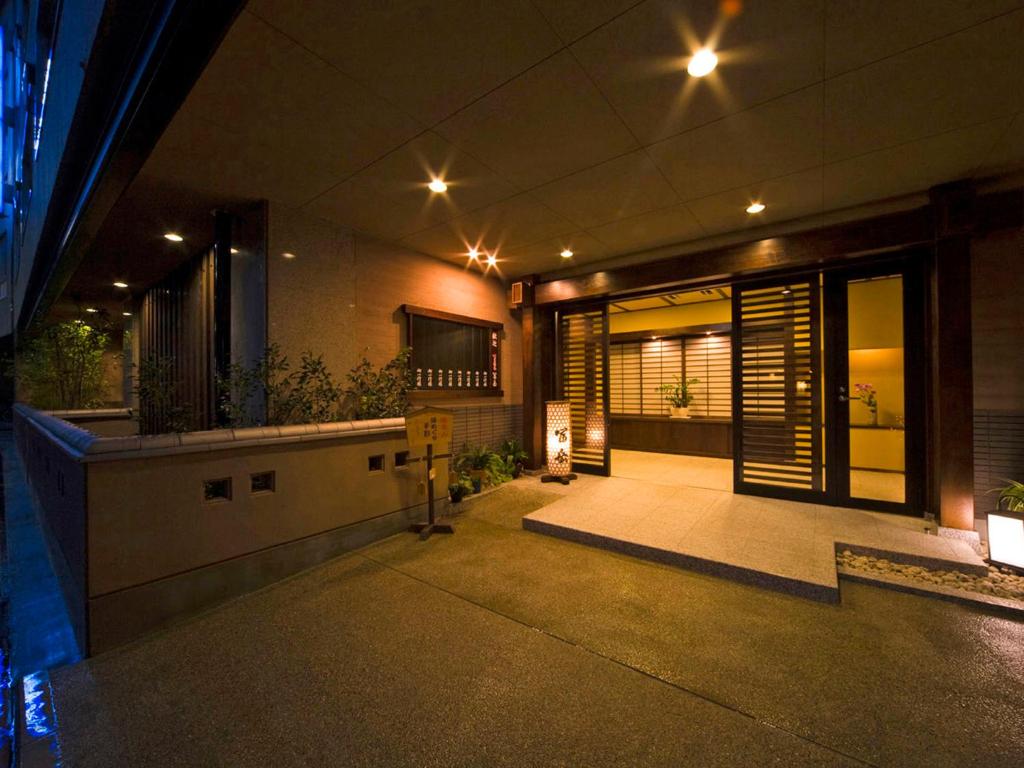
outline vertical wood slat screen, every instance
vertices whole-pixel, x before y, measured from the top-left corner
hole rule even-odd
[[[738,485],[748,484],[811,492],[822,491],[822,433],[820,379],[819,287],[817,281],[762,288],[737,289],[734,298],[734,315],[739,343],[735,353],[733,370],[735,387],[734,421],[737,432],[736,472]]]
[[[629,342],[617,342],[609,346],[609,366],[610,370],[609,389],[610,411],[617,414],[640,415],[667,415],[669,411],[668,405],[659,389],[661,383],[672,383],[683,374],[683,342],[681,338]]]
[[[560,322],[560,336],[562,376],[562,398],[570,402],[572,440],[573,467],[580,471],[607,472],[607,434],[605,389],[605,345],[607,318],[603,309],[586,312],[562,314]]]
[[[731,343],[729,336],[721,334],[687,337],[685,343],[685,363],[686,379],[699,378],[700,382],[689,389],[695,399],[690,407],[690,415],[729,419],[732,415],[732,394]]]
[[[209,429],[213,425],[216,392],[213,371],[213,351],[214,259],[211,251],[181,267],[147,292],[142,299],[140,331],[140,362],[149,359],[170,360],[169,381],[164,383],[171,391],[170,406],[156,412],[141,402],[143,422],[149,425],[151,432],[164,432],[183,427],[190,429]],[[178,413],[172,422],[172,409]]]

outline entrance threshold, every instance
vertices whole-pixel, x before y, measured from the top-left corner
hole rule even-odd
[[[570,486],[556,489],[564,497],[522,518],[524,529],[736,581],[824,602],[839,602],[836,548],[883,554],[896,562],[984,575],[985,563],[966,542],[925,534],[924,521],[906,517],[813,504],[741,495],[722,490],[656,483],[632,478],[583,476]]]

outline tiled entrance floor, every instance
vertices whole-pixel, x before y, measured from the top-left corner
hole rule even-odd
[[[570,485],[548,484],[542,487],[564,497],[522,518],[525,529],[610,549],[637,556],[831,602],[839,600],[835,555],[837,543],[868,553],[889,553],[892,560],[983,574],[986,564],[967,543],[925,533],[922,519],[734,494],[725,490],[661,484],[646,479],[582,476]],[[540,485],[539,478],[531,477],[516,482]]]

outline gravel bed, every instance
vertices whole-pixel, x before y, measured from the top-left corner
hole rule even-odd
[[[1024,577],[1007,568],[1000,568],[990,565],[986,576],[971,575],[957,571],[933,570],[919,566],[896,563],[884,558],[855,554],[848,549],[837,555],[837,562],[840,566],[869,573],[890,575],[997,597],[1019,600],[1024,600]]]

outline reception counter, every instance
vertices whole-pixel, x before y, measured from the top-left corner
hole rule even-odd
[[[658,416],[639,416],[611,415],[610,420],[610,444],[613,449],[619,449],[727,458],[732,457],[732,424],[730,419],[695,417],[681,419]]]

